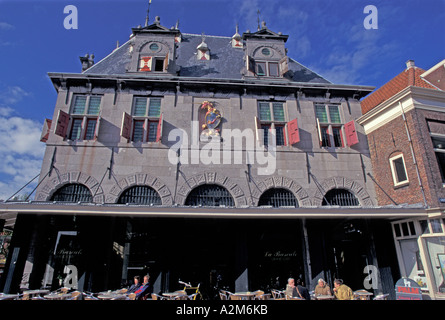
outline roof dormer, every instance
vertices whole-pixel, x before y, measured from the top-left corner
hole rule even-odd
[[[285,46],[288,36],[273,32],[266,27],[266,24],[263,20],[262,26],[257,32],[251,33],[247,31],[244,33],[242,38],[245,43],[245,58],[246,66],[244,75],[248,77],[258,77],[279,78],[283,78],[284,74],[289,70],[287,52]]]
[[[208,46],[205,41],[205,37],[203,33],[202,37],[202,41],[197,47],[197,59],[207,61],[205,60],[210,60],[210,51]]]
[[[239,27],[237,23],[236,28],[236,32],[232,37],[231,43],[233,48],[243,48],[242,38],[240,34],[239,33]]]
[[[175,63],[176,44],[180,38],[180,31],[175,27],[168,29],[160,24],[160,18],[157,16],[154,23],[150,25],[147,24],[143,27],[132,28],[132,34],[130,46],[131,60],[127,68],[127,72],[136,73],[143,73],[148,76],[154,73],[174,73],[176,69],[170,66]]]

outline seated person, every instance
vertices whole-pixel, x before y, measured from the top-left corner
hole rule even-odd
[[[127,293],[130,294],[128,293],[133,293],[141,287],[140,278],[139,276],[135,276],[134,279],[134,284],[128,289]]]
[[[332,294],[329,285],[323,280],[325,279],[320,278],[316,287],[315,288],[314,292],[315,296],[324,295],[332,296]]]
[[[149,281],[150,277],[148,274],[144,276],[144,281],[141,287],[135,291],[136,296],[135,300],[143,300],[147,297],[146,296],[151,294],[152,292],[153,294],[153,289],[151,284]]]
[[[353,298],[353,292],[351,288],[345,285],[341,279],[335,279],[334,282],[334,286],[335,286],[334,290],[334,294],[337,299],[340,300],[352,300]]]
[[[297,279],[296,284],[296,285],[298,296],[299,297],[306,300],[310,300],[311,298],[308,290],[304,285],[301,279]]]

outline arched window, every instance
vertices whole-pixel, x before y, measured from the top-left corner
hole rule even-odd
[[[81,184],[67,184],[58,189],[51,197],[51,201],[72,202],[92,202],[92,195],[89,189],[85,186]]]
[[[359,202],[355,195],[349,191],[345,189],[330,189],[325,195],[322,204],[324,206],[332,205],[331,206],[337,205],[340,206],[359,206]]]
[[[286,206],[299,207],[298,202],[296,198],[293,193],[286,189],[280,188],[273,188],[264,192],[261,196],[259,200],[258,206],[263,206],[282,207]]]
[[[190,192],[185,202],[185,205],[194,206],[225,206],[232,207],[235,205],[234,200],[230,193],[223,187],[216,185],[209,184],[205,184],[197,187]]]
[[[162,201],[159,195],[153,188],[146,186],[135,186],[127,189],[123,192],[118,201],[119,204],[132,204],[149,205],[153,204],[154,205],[161,205]]]

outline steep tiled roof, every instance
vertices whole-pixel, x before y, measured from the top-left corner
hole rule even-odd
[[[362,113],[364,114],[401,91],[407,87],[412,86],[420,87],[424,88],[437,89],[419,76],[425,72],[424,69],[412,66],[403,71],[395,77],[378,89],[373,92],[364,99],[361,102]]]
[[[202,36],[193,34],[182,34],[182,40],[178,47],[178,56],[175,64],[179,67],[179,76],[186,77],[194,77],[220,79],[243,79],[242,70],[245,64],[244,59],[244,50],[237,48],[233,48],[231,44],[231,37],[215,36],[206,36],[205,41],[209,48],[211,57],[210,61],[201,61],[196,58],[196,47],[202,42]],[[131,59],[129,48],[129,41],[115,50],[110,54],[84,72],[85,74],[126,75],[126,68]],[[311,70],[292,59],[289,59],[289,71],[285,76],[290,80],[295,82],[318,83],[331,83]]]

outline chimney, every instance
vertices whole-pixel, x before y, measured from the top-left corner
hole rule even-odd
[[[80,60],[82,65],[82,72],[86,71],[89,68],[94,65],[94,54],[91,54],[91,56],[88,54],[87,54],[83,57],[79,57]]]
[[[407,69],[414,67],[415,67],[415,63],[414,60],[408,60],[406,63]]]

